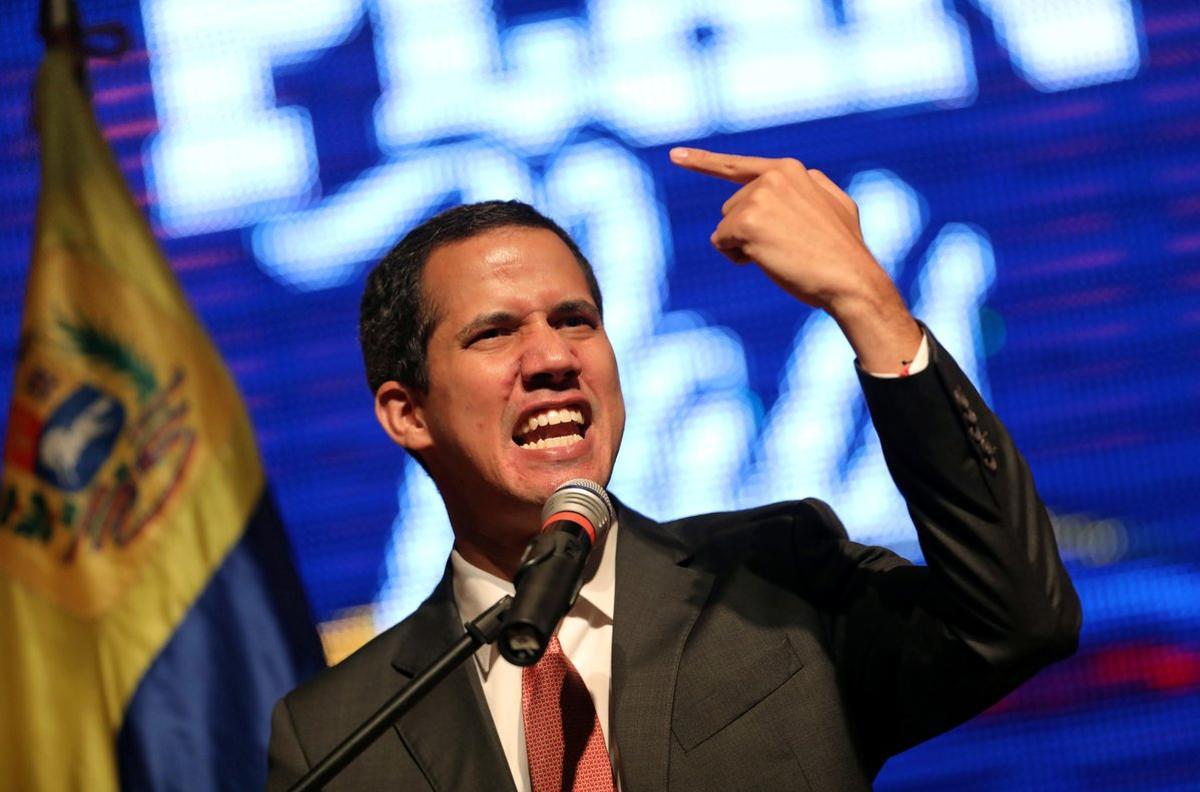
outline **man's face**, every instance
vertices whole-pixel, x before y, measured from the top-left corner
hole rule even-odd
[[[623,433],[625,414],[615,357],[581,269],[570,250],[554,233],[543,229],[506,227],[435,249],[424,268],[422,286],[438,317],[426,350],[430,388],[419,409],[428,432],[428,446],[419,451],[438,482],[451,513],[478,513],[516,501],[539,506],[564,481],[580,477],[607,484]]]

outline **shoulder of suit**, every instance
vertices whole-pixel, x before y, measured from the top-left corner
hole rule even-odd
[[[302,707],[321,706],[325,703],[338,698],[352,689],[361,691],[371,677],[382,677],[383,681],[392,682],[398,677],[391,665],[391,659],[395,656],[407,619],[378,635],[334,666],[325,669],[296,688],[285,697],[290,707]]]
[[[748,509],[710,513],[682,518],[661,524],[664,529],[682,535],[716,535],[749,531],[778,530],[796,529],[845,536],[845,531],[831,507],[816,497],[807,499],[778,502]]]
[[[678,538],[681,543],[699,553],[707,548],[714,550],[732,550],[738,547],[757,547],[765,543],[773,545],[775,541],[811,543],[839,542],[847,539],[846,531],[830,506],[817,498],[779,502],[749,509],[703,514],[662,523],[661,530]]]
[[[662,528],[677,535],[692,551],[692,563],[720,577],[748,570],[758,577],[795,590],[818,608],[838,609],[864,580],[857,573],[863,569],[885,570],[911,563],[886,548],[864,545],[852,541],[832,508],[815,497],[802,500],[781,502],[746,510],[700,515],[663,524]]]

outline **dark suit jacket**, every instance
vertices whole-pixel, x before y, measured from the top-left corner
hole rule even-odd
[[[625,792],[644,790],[865,790],[888,757],[961,722],[990,705],[1041,667],[1074,651],[1081,619],[1078,600],[1058,556],[1050,524],[1026,466],[1003,428],[956,365],[930,336],[931,366],[920,374],[899,380],[861,379],[893,478],[907,499],[928,566],[914,566],[889,550],[852,543],[828,505],[812,499],[658,524],[621,506],[612,662],[611,721]],[[284,788],[462,633],[448,575],[419,610],[343,662],[287,695],[275,709],[270,749],[270,787]],[[499,790],[513,787],[474,667],[466,663],[344,771],[328,789]]]

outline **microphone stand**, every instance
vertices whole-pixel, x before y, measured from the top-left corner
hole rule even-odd
[[[474,620],[464,625],[465,633],[461,638],[375,712],[372,716],[339,744],[324,758],[309,770],[296,784],[289,788],[289,792],[305,792],[320,789],[420,700],[437,684],[479,648],[495,641],[512,603],[512,597],[505,596]]]

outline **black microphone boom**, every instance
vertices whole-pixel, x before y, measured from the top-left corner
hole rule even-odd
[[[560,486],[547,500],[542,513],[543,529],[529,544],[514,578],[516,592],[513,605],[506,618],[498,639],[499,650],[505,659],[517,666],[533,665],[540,659],[558,623],[574,603],[582,583],[582,574],[589,552],[598,543],[611,524],[615,512],[602,486],[585,479],[574,479]]]

